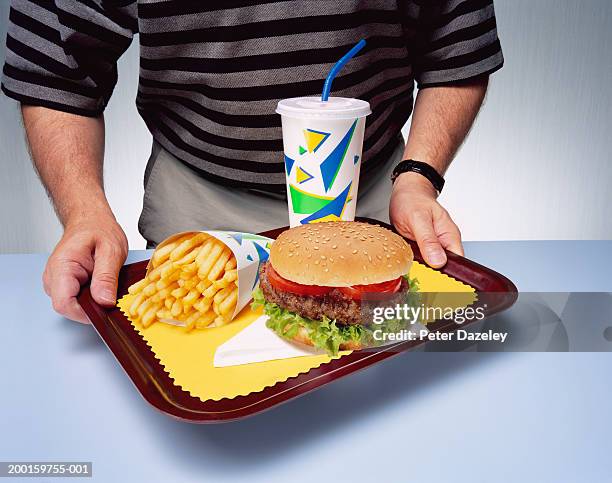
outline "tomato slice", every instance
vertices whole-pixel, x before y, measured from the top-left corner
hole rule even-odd
[[[298,295],[307,296],[321,296],[326,294],[335,288],[337,288],[345,295],[355,300],[361,300],[363,293],[395,293],[400,290],[402,282],[402,277],[392,280],[375,284],[363,285],[356,285],[347,287],[334,287],[311,285],[304,285],[288,280],[284,278],[276,272],[269,262],[266,267],[268,279],[273,287],[280,290]]]
[[[270,282],[276,289],[302,296],[320,296],[324,295],[333,289],[330,287],[311,285],[304,285],[286,279],[281,276],[275,271],[270,263],[267,264],[267,275]]]
[[[399,278],[385,282],[375,284],[363,285],[357,285],[346,287],[339,287],[339,290],[345,295],[355,300],[361,300],[363,293],[396,293],[401,289],[402,277]]]

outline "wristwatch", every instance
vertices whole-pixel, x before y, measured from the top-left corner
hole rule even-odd
[[[434,188],[440,193],[444,187],[445,181],[444,179],[433,167],[426,163],[419,161],[408,159],[400,162],[393,171],[391,178],[392,183],[394,183],[397,177],[401,174],[407,172],[413,172],[418,173],[428,179]]]

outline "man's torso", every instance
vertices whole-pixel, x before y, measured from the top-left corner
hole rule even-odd
[[[224,183],[240,181],[242,185],[284,192],[285,184],[280,117],[274,112],[278,99],[320,94],[324,80],[331,66],[362,37],[367,40],[367,48],[345,67],[333,83],[333,95],[363,99],[371,103],[372,113],[367,119],[364,146],[364,175],[387,160],[397,143],[397,135],[412,110],[413,79],[405,12],[400,11],[396,1],[298,1],[276,2],[233,2],[138,2],[138,25],[141,55],[140,82],[137,101],[138,109],[158,142],[180,159],[198,168],[211,179]],[[243,5],[238,8],[230,8],[234,3]]]

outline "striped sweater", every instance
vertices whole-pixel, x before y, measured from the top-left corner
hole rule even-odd
[[[104,111],[117,80],[117,61],[137,33],[140,46],[140,71],[137,107],[153,136],[165,149],[209,179],[227,185],[283,192],[285,187],[280,118],[274,111],[278,99],[319,94],[327,72],[336,60],[361,38],[367,39],[367,47],[345,67],[333,83],[333,95],[365,99],[371,104],[372,114],[367,118],[362,171],[364,175],[382,164],[396,146],[398,133],[412,112],[414,83],[423,88],[450,84],[493,72],[503,65],[492,0],[299,0],[295,1],[198,0],[12,0],[2,87],[5,94],[19,101],[86,116],[98,116]]]

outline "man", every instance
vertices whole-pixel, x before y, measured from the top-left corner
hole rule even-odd
[[[254,232],[286,223],[285,181],[279,116],[273,112],[278,99],[320,94],[324,78],[334,62],[362,37],[368,46],[344,68],[333,84],[333,95],[364,99],[371,104],[372,114],[367,118],[357,215],[391,220],[401,233],[417,241],[427,263],[438,268],[446,263],[444,249],[463,254],[459,230],[437,200],[442,175],[468,132],[484,99],[489,75],[503,65],[492,0],[446,0],[242,1],[12,0],[2,90],[21,103],[24,122],[35,166],[64,226],[64,234],[50,258],[44,274],[44,286],[58,312],[74,320],[87,321],[75,298],[81,285],[91,277],[92,296],[102,305],[115,304],[117,274],[127,255],[127,241],[105,198],[102,179],[104,124],[102,114],[117,80],[116,62],[138,32],[141,58],[137,106],[155,141],[145,175],[145,197],[139,228],[151,247],[173,232],[202,228],[230,228]],[[413,90],[415,79],[419,88],[407,144],[401,143],[400,130],[413,111]],[[394,170],[402,158],[420,161]]]

